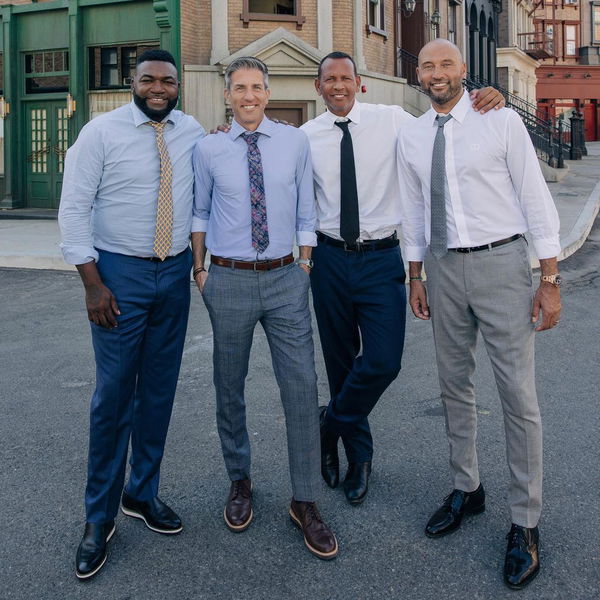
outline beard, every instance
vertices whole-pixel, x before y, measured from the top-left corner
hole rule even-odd
[[[147,104],[146,98],[140,96],[134,91],[132,91],[134,101],[137,107],[147,116],[152,120],[158,122],[162,121],[175,107],[178,101],[178,95],[173,99],[168,99],[166,108],[162,110],[157,110],[150,108]]]
[[[442,106],[454,99],[457,95],[462,94],[463,87],[462,80],[455,82],[449,79],[447,89],[443,92],[438,93],[433,90],[431,84],[423,90],[435,104]]]

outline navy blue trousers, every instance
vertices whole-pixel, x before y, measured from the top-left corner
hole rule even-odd
[[[325,424],[327,429],[342,436],[348,462],[363,462],[372,460],[373,442],[367,417],[384,391],[397,376],[401,367],[405,328],[406,308],[405,271],[399,247],[373,251],[349,252],[341,248],[319,242],[313,250],[314,267],[311,274],[313,301],[328,378],[331,399],[328,406]]]
[[[114,519],[117,513],[124,482],[128,447],[131,440],[130,475],[126,490],[134,499],[147,500],[157,495],[160,469],[181,361],[189,312],[191,253],[189,249],[176,257],[159,262],[102,251],[97,266],[103,282],[113,293],[119,306],[118,328],[109,330],[91,323],[93,345],[96,362],[96,388],[91,401],[88,476],[85,498],[87,522],[101,523]]]

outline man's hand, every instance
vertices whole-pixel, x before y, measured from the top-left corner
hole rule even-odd
[[[412,280],[410,283],[410,288],[409,303],[415,317],[424,320],[430,320],[429,308],[427,302],[427,294],[425,286],[422,281],[416,280]]]
[[[505,100],[503,96],[499,91],[492,87],[486,87],[481,89],[477,89],[470,92],[470,97],[474,110],[479,111],[482,115],[493,108],[497,110],[505,106]]]
[[[534,297],[532,313],[532,323],[539,323],[535,331],[541,331],[553,328],[559,323],[561,311],[560,289],[552,283],[541,282],[539,287]],[[539,322],[540,315],[541,310],[541,322]]]
[[[199,272],[195,275],[194,279],[197,286],[201,294],[203,293],[204,288],[206,281],[208,277],[208,271],[204,270]]]
[[[110,289],[101,283],[96,283],[85,286],[86,296],[86,306],[88,314],[88,319],[92,322],[107,329],[112,329],[118,326],[116,316],[121,314],[118,307],[117,302]]]
[[[297,265],[310,276],[311,270],[311,269],[308,265],[302,264]]]
[[[209,133],[211,134],[215,134],[219,132],[223,132],[228,133],[231,128],[232,127],[228,124],[220,124],[222,125],[218,125],[215,129],[211,129]]]

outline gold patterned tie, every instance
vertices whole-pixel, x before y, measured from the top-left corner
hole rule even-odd
[[[164,138],[164,128],[166,123],[162,122],[160,123],[149,121],[148,123],[155,129],[157,146],[160,158],[160,179],[157,205],[156,228],[153,249],[154,253],[162,260],[166,258],[171,248],[172,242],[173,209],[172,194],[172,167],[170,158]]]

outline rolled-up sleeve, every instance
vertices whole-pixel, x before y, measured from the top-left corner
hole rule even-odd
[[[104,163],[104,149],[101,131],[90,123],[82,129],[75,144],[67,150],[58,219],[61,235],[61,247],[65,262],[76,265],[98,260],[98,254],[94,247],[91,226],[91,214],[97,191],[102,178]]]
[[[296,241],[299,246],[316,246],[317,242],[315,231],[316,225],[316,209],[313,176],[312,162],[309,142],[307,136],[302,132],[301,150],[299,154],[296,171],[296,184],[298,192],[296,218]]]
[[[192,228],[192,232],[207,232],[210,215],[212,199],[212,178],[210,170],[209,154],[206,150],[206,137],[197,143],[194,149],[193,154],[194,186],[194,198]]]
[[[426,252],[427,245],[425,233],[424,210],[424,204],[420,181],[417,175],[413,170],[406,158],[401,133],[398,139],[397,150],[397,166],[400,189],[401,223],[403,238],[405,246],[405,257],[407,261],[422,262]]]

